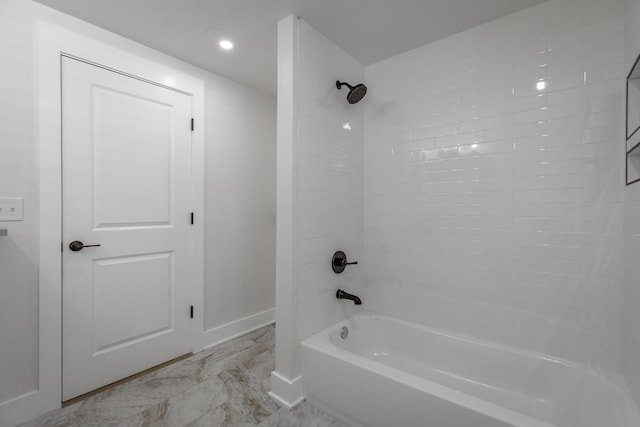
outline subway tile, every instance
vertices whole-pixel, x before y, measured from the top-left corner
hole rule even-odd
[[[624,79],[621,0],[615,0],[610,11],[605,0],[554,0],[365,68],[367,83],[376,88],[376,102],[386,105],[389,118],[380,115],[375,105],[365,103],[364,172],[366,241],[376,245],[365,250],[368,263],[381,275],[367,274],[367,300],[384,312],[449,329],[592,362],[615,363],[619,350],[602,350],[599,345],[611,331],[619,337],[621,326],[615,315],[621,304],[615,294],[622,284],[624,196],[620,175],[624,168]],[[333,157],[321,151],[324,161]]]

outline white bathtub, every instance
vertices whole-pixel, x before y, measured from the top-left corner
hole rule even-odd
[[[614,374],[605,375],[577,364],[510,347],[456,335],[365,311],[358,314],[302,341],[302,372],[305,397],[312,403],[338,418],[354,425],[377,427],[488,427],[518,426],[522,427],[640,427],[640,421],[621,380]],[[346,339],[341,339],[340,330],[345,325],[350,332]]]

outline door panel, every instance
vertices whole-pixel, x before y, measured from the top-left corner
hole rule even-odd
[[[173,174],[171,160],[173,139],[172,106],[128,93],[117,92],[108,88],[93,86],[92,91],[93,106],[93,162],[95,227],[122,226],[136,226],[150,224],[170,224],[171,178]],[[137,118],[132,122],[131,117]],[[147,195],[144,199],[141,194]]]
[[[148,255],[93,261],[94,290],[93,299],[95,317],[93,334],[95,342],[95,354],[106,351],[116,346],[129,345],[155,334],[171,332],[171,291],[173,287],[171,281],[171,253]],[[138,307],[148,307],[143,313]],[[117,317],[110,316],[112,312],[118,313]],[[120,295],[128,295],[122,299]],[[146,280],[137,280],[142,277]]]
[[[189,352],[190,348],[189,308],[192,285],[192,238],[189,220],[191,209],[191,135],[192,99],[188,95],[73,59],[62,58],[63,168],[63,399],[67,400]],[[71,251],[67,245],[76,240],[100,246]]]

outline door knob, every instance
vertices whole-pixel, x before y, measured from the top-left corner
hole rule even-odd
[[[80,241],[74,241],[69,244],[69,249],[72,251],[76,252],[82,250],[83,248],[90,247],[98,247],[102,246],[99,244],[89,245],[85,245]]]

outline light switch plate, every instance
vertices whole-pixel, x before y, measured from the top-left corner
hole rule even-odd
[[[24,199],[20,197],[0,197],[0,221],[22,221],[24,218]]]

